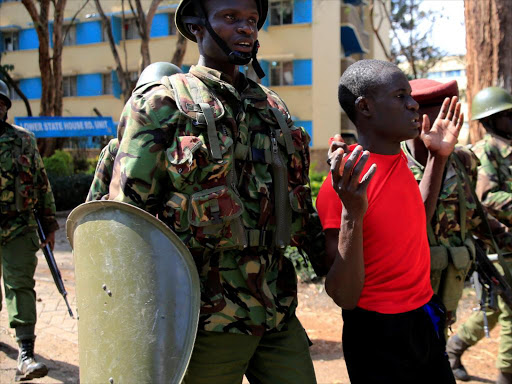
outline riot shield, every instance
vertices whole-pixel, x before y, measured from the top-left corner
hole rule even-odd
[[[149,213],[128,204],[111,201],[93,201],[81,205],[73,210],[69,216],[66,225],[67,235],[73,249],[75,264],[77,308],[79,318],[78,327],[80,377],[81,383],[181,383],[193,349],[198,323],[200,303],[200,287],[197,269],[187,248],[167,226]]]

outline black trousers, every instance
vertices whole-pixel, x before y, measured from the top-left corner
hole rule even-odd
[[[444,315],[442,304],[438,303],[438,299],[434,297],[429,304],[409,312],[397,314],[383,314],[357,308],[353,310],[342,310],[344,323],[342,340],[345,359],[350,379],[352,384],[456,384],[445,351],[445,341],[443,333]]]

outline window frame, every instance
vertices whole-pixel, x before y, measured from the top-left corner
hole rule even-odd
[[[63,76],[62,79],[62,87],[63,97],[76,97],[78,96],[77,91],[77,77],[76,75],[73,75],[69,76]]]
[[[113,95],[113,88],[112,73],[103,73],[102,76],[102,94],[105,95]]]
[[[294,0],[271,0],[269,3],[269,17],[268,15],[269,26],[288,25],[293,24],[294,14]],[[289,21],[284,21],[285,16],[284,13],[285,8],[284,5],[289,3],[290,10],[289,17]],[[274,22],[274,16],[272,12],[275,10],[278,12],[278,18],[279,18],[278,22]]]
[[[137,23],[135,18],[133,17],[129,17],[131,18],[126,18],[125,17],[124,24],[121,23],[122,32],[122,40],[134,40],[139,39],[141,38],[137,27]],[[128,27],[126,30],[126,26]],[[129,36],[130,33],[130,38]]]
[[[1,33],[3,44],[3,48],[4,52],[14,52],[20,50],[19,46],[19,31],[4,31]],[[6,40],[9,36],[12,40],[12,49],[8,49],[8,45],[6,42]]]
[[[270,63],[269,78],[269,86],[273,87],[276,86],[294,86],[294,73],[293,60],[288,60],[286,61],[273,61]],[[291,72],[291,78],[288,82],[285,77],[285,65],[289,65],[289,71],[286,72]],[[274,75],[276,68],[279,72],[279,79],[277,80]]]
[[[69,29],[67,34],[64,37],[62,44],[64,46],[70,46],[77,45],[77,33],[76,24],[72,24],[70,27],[69,26],[69,24],[63,26],[63,32],[67,31],[68,26],[69,28]]]

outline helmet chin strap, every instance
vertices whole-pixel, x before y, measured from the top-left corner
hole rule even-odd
[[[184,21],[193,24],[204,26],[217,44],[227,56],[230,63],[237,65],[247,65],[252,61],[252,65],[257,75],[260,79],[266,76],[256,57],[259,47],[259,41],[255,42],[251,53],[248,53],[231,50],[226,43],[213,29],[210,24],[202,4],[200,0],[194,0],[196,10],[200,13],[200,17],[184,17]]]

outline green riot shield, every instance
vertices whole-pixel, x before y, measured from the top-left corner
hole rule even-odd
[[[73,210],[69,216],[66,225],[67,235],[73,249],[75,264],[77,308],[79,317],[78,327],[80,383],[181,383],[192,352],[198,324],[200,303],[200,285],[197,270],[192,257],[187,248],[167,226],[149,213],[128,204],[111,201],[93,201],[81,205]]]

